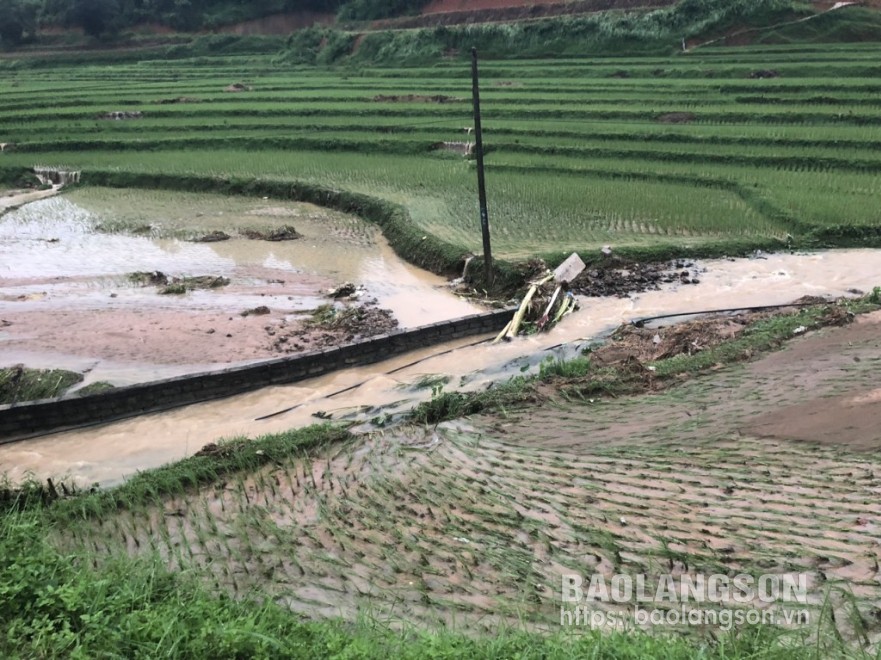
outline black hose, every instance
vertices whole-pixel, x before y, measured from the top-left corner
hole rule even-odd
[[[488,338],[430,355],[411,362],[384,373],[383,375],[391,375],[425,361],[448,354],[454,351],[475,346],[490,341]],[[322,398],[328,399],[344,393],[358,388],[367,383],[372,379],[367,379],[360,382],[329,394]],[[303,405],[303,402],[290,407],[256,418],[255,421],[260,421],[274,417],[291,411]]]
[[[741,311],[759,311],[789,307],[808,307],[815,306],[822,303],[811,302],[813,303],[784,303],[775,305],[751,306],[722,309],[704,310],[675,313],[661,315],[641,318],[630,321],[630,324],[641,328],[646,322],[663,319],[687,316],[734,312]]]

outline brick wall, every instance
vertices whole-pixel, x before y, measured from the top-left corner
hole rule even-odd
[[[506,309],[475,315],[377,336],[357,342],[295,356],[269,360],[254,364],[117,388],[106,392],[85,396],[72,395],[63,398],[0,406],[0,444],[16,441],[60,430],[85,426],[173,408],[198,402],[230,396],[272,385],[290,383],[346,368],[373,363],[411,351],[454,339],[500,331],[512,317],[514,310]]]

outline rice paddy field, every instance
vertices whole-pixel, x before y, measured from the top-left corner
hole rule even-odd
[[[586,644],[578,653],[556,647],[521,649],[526,657],[679,657],[666,634],[680,635],[694,646],[681,657],[877,657],[881,595],[878,579],[878,455],[870,450],[879,391],[876,376],[881,316],[876,310],[844,328],[827,328],[797,339],[780,352],[699,377],[666,391],[605,400],[558,396],[548,405],[498,410],[432,426],[403,426],[357,438],[326,425],[263,438],[251,443],[214,446],[191,460],[137,477],[114,491],[67,500],[48,512],[50,542],[74,557],[86,552],[96,571],[122,558],[153,562],[238,600],[269,600],[312,619],[363,621],[400,631],[464,631],[481,640],[522,630],[561,645],[560,631]],[[566,628],[560,594],[561,575],[672,575],[676,581],[695,575],[805,575],[806,601],[766,606],[780,637],[746,652],[714,626],[638,625],[633,604],[597,603],[594,610],[610,618],[597,629],[627,633],[617,649],[604,649],[587,625]],[[630,648],[648,631],[659,646],[639,652]],[[779,322],[790,329],[806,316],[761,321],[767,330]],[[803,419],[820,408],[827,422]],[[725,609],[731,603],[714,603],[702,608]],[[735,606],[766,608],[755,601]],[[510,657],[507,649],[488,656]]]
[[[727,251],[799,241],[806,245],[866,241],[877,234],[881,167],[881,86],[877,44],[701,49],[674,57],[484,62],[481,71],[490,219],[496,256],[510,260],[559,255],[572,250],[590,252],[605,244],[662,254],[671,251]],[[403,205],[419,230],[468,251],[480,252],[474,164],[456,152],[471,140],[470,67],[462,60],[428,67],[307,69],[276,65],[268,55],[82,66],[8,67],[0,84],[0,141],[14,144],[0,155],[0,168],[41,165],[101,171],[279,179],[362,193]],[[132,113],[126,119],[105,119],[112,112]],[[235,82],[241,91],[226,91]]]
[[[70,656],[313,657],[518,657],[679,658],[876,657],[881,631],[877,431],[878,312],[843,327],[808,333],[796,316],[776,330],[793,344],[779,354],[713,371],[659,393],[586,399],[554,391],[543,402],[428,426],[400,426],[355,437],[333,426],[310,427],[252,441],[213,445],[183,462],[139,475],[117,488],[69,498],[37,512],[2,512],[0,541],[0,603],[21,614],[0,637],[0,655]],[[603,245],[644,258],[683,254],[734,254],[761,248],[878,244],[881,233],[881,45],[706,47],[672,57],[486,61],[481,65],[489,208],[496,257],[512,262],[598,252]],[[474,163],[462,155],[471,141],[470,69],[461,59],[420,67],[295,68],[263,55],[82,65],[4,63],[0,88],[0,180],[12,181],[26,167],[82,170],[82,180],[140,187],[174,178],[301,183],[385,201],[402,208],[418,234],[451,245],[459,255],[481,250]],[[725,637],[716,627],[604,630],[561,631],[560,578],[570,572],[586,575],[807,574],[809,627],[746,627]],[[161,204],[168,193],[120,191],[114,204]],[[289,610],[321,623],[305,625]]]

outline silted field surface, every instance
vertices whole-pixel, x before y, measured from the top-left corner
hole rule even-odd
[[[364,612],[387,623],[486,631],[512,626],[549,631],[560,625],[560,582],[562,574],[677,576],[702,574],[807,575],[810,630],[826,630],[830,623],[851,643],[877,639],[878,586],[876,541],[877,437],[857,420],[877,416],[878,312],[839,328],[827,328],[795,338],[784,349],[755,361],[712,372],[661,392],[630,397],[568,400],[559,393],[541,405],[515,406],[487,415],[425,427],[411,426],[316,446],[291,454],[277,443],[252,452],[238,445],[241,459],[225,458],[224,445],[206,447],[201,454],[221,460],[215,476],[202,469],[181,483],[192,485],[171,495],[162,485],[122,487],[123,506],[107,501],[66,502],[58,515],[83,517],[57,540],[70,551],[85,548],[96,557],[160,555],[171,569],[191,571],[217,590],[243,597],[258,594],[311,617],[356,618]],[[839,433],[782,435],[764,427],[769,418],[783,418],[811,402],[838,402]],[[629,609],[610,604],[606,613],[631,617]]]

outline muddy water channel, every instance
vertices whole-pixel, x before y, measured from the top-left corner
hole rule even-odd
[[[84,385],[101,379],[119,385],[203,370],[217,364],[241,363],[309,349],[308,338],[298,345],[278,343],[280,329],[301,323],[313,309],[328,303],[327,290],[349,280],[363,287],[358,301],[376,300],[376,306],[389,310],[402,328],[475,313],[480,310],[451,294],[442,279],[403,263],[391,250],[377,228],[355,217],[305,204],[213,195],[84,188],[53,198],[36,201],[9,212],[0,219],[0,366],[22,363],[35,368],[62,368],[88,372]],[[131,279],[131,272],[160,272],[168,278],[207,276],[229,280],[223,287],[191,290],[181,295],[160,295],[162,287]],[[254,237],[292,226],[301,237],[294,240],[269,241]],[[220,232],[230,238],[213,242],[199,242]],[[262,314],[242,314],[261,307]]]
[[[245,395],[79,431],[69,432],[0,447],[0,470],[16,480],[31,472],[40,477],[66,475],[82,482],[115,483],[138,470],[153,467],[192,454],[206,444],[223,437],[262,435],[316,422],[316,416],[356,420],[365,430],[430,397],[432,389],[440,384],[447,389],[476,390],[513,375],[536,370],[543,359],[570,355],[620,324],[641,316],[742,306],[785,303],[805,295],[851,296],[881,283],[876,250],[845,250],[808,254],[784,254],[752,259],[702,261],[699,286],[675,286],[622,299],[582,299],[582,310],[564,320],[549,333],[516,340],[507,344],[470,346],[472,339],[424,350],[381,363],[286,386],[268,388]]]

